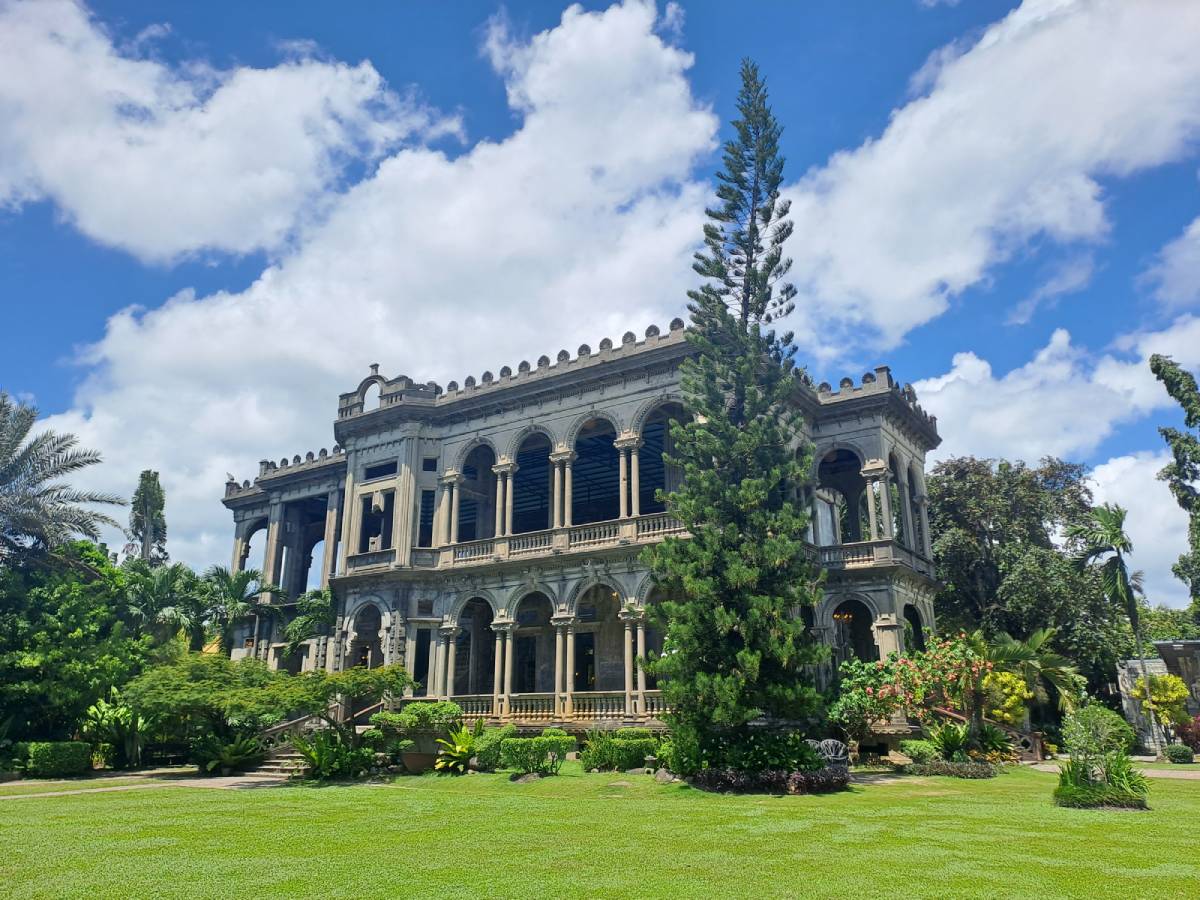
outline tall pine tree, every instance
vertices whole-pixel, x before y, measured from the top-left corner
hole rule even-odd
[[[797,386],[791,334],[775,334],[769,323],[791,311],[796,288],[783,281],[791,263],[781,252],[793,226],[786,218],[790,204],[779,196],[784,161],[777,146],[781,130],[767,103],[767,90],[754,63],[743,61],[735,138],[723,147],[724,170],[718,174],[717,208],[706,210],[705,249],[696,254],[694,268],[706,281],[689,294],[693,353],[681,369],[685,405],[693,420],[672,425],[673,451],[667,460],[683,472],[681,488],[665,497],[669,510],[686,525],[690,538],[669,539],[647,551],[647,557],[666,598],[654,609],[665,630],[664,654],[650,663],[672,708],[672,731],[714,765],[730,761],[725,751],[749,735],[749,723],[760,718],[795,721],[814,715],[820,700],[804,668],[822,660],[827,651],[809,636],[799,609],[814,604],[819,596],[818,574],[809,562],[803,537],[809,516],[796,495],[810,466],[810,448],[796,445],[800,421],[793,402]]]
[[[165,493],[161,485],[158,472],[151,470],[145,470],[140,473],[139,482],[131,502],[129,536],[137,543],[138,557],[154,565],[165,563],[169,558],[165,545],[167,536],[165,513]]]

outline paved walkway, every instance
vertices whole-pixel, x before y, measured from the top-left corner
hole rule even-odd
[[[1181,780],[1195,780],[1200,781],[1200,766],[1182,767],[1175,769],[1140,768],[1147,777]],[[1052,763],[1040,763],[1032,766],[1035,770],[1057,774],[1059,770],[1059,765]]]
[[[286,779],[279,776],[258,774],[246,774],[230,776],[200,777],[190,768],[156,769],[130,773],[116,773],[94,777],[79,782],[45,781],[48,790],[41,792],[0,795],[0,801],[67,796],[85,794],[176,787],[209,788],[238,790],[280,786],[287,783]],[[137,783],[104,786],[103,782],[107,780],[124,780],[138,779]],[[31,786],[37,784],[36,780],[17,782]],[[50,789],[51,785],[67,785],[72,786]]]

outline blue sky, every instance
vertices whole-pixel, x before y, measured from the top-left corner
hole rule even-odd
[[[1130,506],[1133,537],[1155,601],[1186,602],[1168,567],[1184,545],[1185,521],[1153,474],[1165,459],[1156,428],[1180,419],[1144,367],[1147,353],[1163,350],[1200,369],[1200,186],[1200,17],[1194,4],[1164,0],[1132,6],[1099,0],[748,3],[623,4],[453,3],[303,4],[0,3],[0,296],[6,309],[0,387],[35,401],[52,426],[72,430],[107,456],[94,485],[128,495],[142,467],[164,471],[176,556],[199,565],[227,557],[228,527],[218,499],[226,469],[248,478],[259,460],[329,445],[335,400],[376,360],[386,373],[449,381],[680,315],[705,197],[733,109],[739,59],[750,55],[762,66],[784,134],[800,309],[791,324],[814,375],[832,380],[886,363],[940,419],[945,453],[1034,458],[1050,452],[1094,466],[1097,495]]]

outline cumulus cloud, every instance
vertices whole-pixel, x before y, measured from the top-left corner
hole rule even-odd
[[[71,411],[49,418],[48,426],[77,433],[84,445],[103,450],[107,462],[81,476],[81,484],[129,494],[142,467],[162,470],[175,557],[199,565],[228,558],[230,521],[219,500],[226,471],[253,476],[260,456],[280,458],[330,444],[337,394],[355,385],[377,360],[386,374],[444,381],[587,343],[618,337],[634,323],[663,325],[680,312],[709,187],[686,180],[698,158],[714,149],[717,118],[692,96],[686,76],[693,58],[660,38],[653,6],[633,1],[597,13],[568,8],[558,26],[521,42],[495,21],[484,43],[520,123],[504,141],[481,141],[453,159],[430,147],[405,147],[384,158],[373,172],[332,200],[327,213],[245,291],[198,297],[186,291],[158,309],[120,311],[82,361],[90,368]]]
[[[1181,235],[1162,248],[1154,264],[1144,274],[1144,280],[1152,286],[1154,295],[1164,306],[1176,308],[1200,304],[1200,216],[1191,222]]]
[[[202,63],[174,68],[138,55],[143,45],[166,34],[166,26],[150,27],[122,48],[82,6],[68,0],[0,1],[0,207],[47,199],[85,235],[149,261],[162,262],[202,249],[239,253],[279,248],[302,222],[319,214],[349,161],[372,161],[407,138],[459,132],[458,119],[440,116],[421,105],[413,94],[392,93],[369,62],[353,66],[299,55],[269,70],[241,67],[222,72]]]
[[[1188,516],[1178,506],[1164,482],[1158,481],[1156,475],[1170,460],[1170,454],[1164,450],[1156,452],[1145,451],[1116,457],[1096,467],[1091,474],[1094,496],[1097,502],[1115,503],[1127,509],[1126,529],[1135,550],[1129,559],[1132,567],[1145,571],[1147,598],[1154,604],[1163,603],[1177,607],[1187,606],[1189,598],[1186,586],[1172,575],[1171,567],[1187,548]]]
[[[1095,265],[1093,257],[1088,253],[1060,261],[1047,278],[1011,310],[1007,320],[1008,324],[1017,325],[1027,324],[1039,309],[1056,305],[1061,297],[1084,289],[1091,280]]]
[[[1148,359],[1154,352],[1170,355],[1187,368],[1200,367],[1200,317],[1182,316],[1165,329],[1123,335],[1109,352],[1098,356],[1072,344],[1069,332],[1059,328],[1029,362],[998,377],[989,362],[970,351],[954,355],[950,372],[913,383],[924,407],[938,416],[946,439],[937,452],[937,458],[966,454],[1035,460],[1047,454],[1077,459],[1089,455],[1122,424],[1174,403],[1149,370]]]
[[[1110,231],[1102,182],[1183,157],[1194,149],[1200,125],[1200,4],[1162,0],[1028,0],[968,45],[955,44],[933,55],[915,83],[924,92],[893,112],[885,131],[855,149],[838,153],[790,187],[796,226],[793,248],[806,318],[797,328],[820,352],[833,353],[850,341],[894,345],[911,329],[940,315],[955,296],[986,279],[992,268],[1032,242],[1053,246],[1102,241]]]

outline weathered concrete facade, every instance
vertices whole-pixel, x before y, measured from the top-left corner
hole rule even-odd
[[[327,669],[402,661],[421,683],[418,695],[455,698],[469,713],[525,722],[654,721],[662,710],[659,694],[636,660],[662,643],[645,614],[656,598],[654,582],[638,557],[643,546],[683,530],[655,498],[656,489],[673,487],[679,476],[662,462],[670,419],[682,416],[678,366],[689,352],[681,320],[668,328],[567,352],[442,387],[373,372],[339,401],[334,451],[263,463],[254,483],[229,481],[223,501],[235,518],[234,565],[245,566],[252,541],[263,548],[263,572],[295,597],[308,584],[329,584],[338,598],[338,621],[332,635],[312,640],[299,659],[282,658],[282,629],[274,624],[248,630],[236,655],[259,655],[274,665]],[[796,379],[795,399],[814,447],[813,480],[804,497],[813,506],[812,554],[827,571],[825,598],[813,612],[812,628],[841,658],[854,654],[871,659],[922,641],[933,622],[933,575],[923,470],[925,454],[939,443],[935,419],[922,412],[910,387],[896,385],[885,367],[836,388]]]

